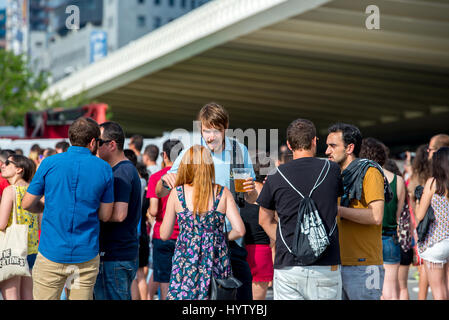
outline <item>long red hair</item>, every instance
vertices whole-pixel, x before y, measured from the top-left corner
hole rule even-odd
[[[214,191],[215,179],[215,171],[212,157],[209,150],[203,146],[197,145],[190,147],[184,155],[178,169],[177,175],[176,186],[187,184],[188,185],[193,186],[193,214],[205,214],[209,209],[209,203],[211,195]]]

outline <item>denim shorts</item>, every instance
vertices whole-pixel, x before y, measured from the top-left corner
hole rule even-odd
[[[155,282],[169,283],[170,279],[171,272],[172,266],[172,260],[174,253],[175,248],[176,240],[170,240],[164,241],[160,239],[152,239],[153,249],[153,278]]]
[[[401,259],[401,252],[400,245],[394,238],[394,236],[384,236],[383,234],[382,238],[383,254],[383,260],[384,264],[396,264],[400,263]]]

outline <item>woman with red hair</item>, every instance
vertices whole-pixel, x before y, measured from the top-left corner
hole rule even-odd
[[[160,236],[162,240],[168,239],[173,231],[175,220],[177,219],[180,231],[176,244],[167,300],[207,300],[209,296],[209,288],[212,275],[218,279],[229,277],[231,270],[231,266],[224,232],[225,216],[231,224],[232,228],[227,235],[228,239],[232,240],[242,237],[245,233],[245,228],[231,192],[225,187],[215,184],[215,173],[213,161],[209,150],[203,146],[195,145],[185,153],[179,166],[175,187],[170,193],[163,222],[160,229]]]

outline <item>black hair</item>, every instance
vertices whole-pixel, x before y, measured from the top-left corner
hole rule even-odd
[[[145,179],[146,182],[148,182],[149,176],[146,166],[142,163],[138,162],[136,166],[136,168],[141,178]]]
[[[133,144],[136,149],[140,152],[142,150],[143,144],[143,136],[139,135],[133,135],[130,140],[131,140],[130,143]]]
[[[135,166],[137,166],[137,157],[134,151],[130,149],[125,149],[124,152],[125,157],[129,159],[133,164]]]
[[[398,166],[395,161],[391,159],[387,159],[383,167],[387,170],[397,175],[402,177],[403,176]]]
[[[36,166],[34,162],[30,159],[22,155],[13,154],[8,157],[8,158],[12,158],[13,163],[14,162],[16,166],[23,169],[23,172],[22,177],[25,181],[29,183],[32,179],[36,171]]]
[[[118,123],[110,121],[111,122],[106,122],[101,124],[100,126],[104,129],[102,136],[103,136],[103,140],[111,140],[116,142],[118,150],[123,151],[124,149],[125,134],[122,128]]]
[[[433,154],[432,161],[432,175],[435,179],[436,185],[436,189],[435,193],[443,197],[449,190],[449,147],[441,147]]]
[[[166,140],[163,144],[163,149],[162,147],[163,152],[165,152],[171,162],[175,161],[179,154],[183,149],[183,145],[180,140],[174,139],[168,139],[170,140]]]
[[[150,159],[150,160],[155,162],[157,159],[159,155],[159,149],[156,145],[152,144],[151,144],[147,146],[146,145],[144,152]]]
[[[66,152],[70,146],[71,145],[67,142],[65,141],[61,141],[59,142],[55,145],[55,149],[60,149],[64,152]]]
[[[356,157],[358,157],[360,152],[362,141],[362,135],[359,129],[355,126],[351,124],[341,123],[337,123],[328,128],[328,133],[342,132],[343,141],[346,148],[350,144],[354,144],[354,150],[353,152]]]

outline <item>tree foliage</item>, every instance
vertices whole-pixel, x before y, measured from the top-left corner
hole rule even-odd
[[[43,99],[43,93],[49,86],[49,78],[50,74],[47,72],[42,72],[35,74],[31,69],[24,55],[14,55],[11,51],[0,50],[0,125],[22,126],[26,112],[36,110],[42,110],[59,107],[65,108],[82,106],[89,102],[83,93],[66,100],[61,100],[59,92]]]

